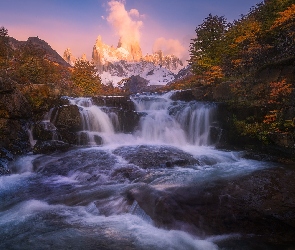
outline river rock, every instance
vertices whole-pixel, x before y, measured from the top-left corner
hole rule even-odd
[[[33,153],[36,154],[46,154],[58,151],[67,151],[70,147],[70,145],[69,144],[62,141],[53,140],[49,141],[42,141],[38,140],[34,146],[33,149]]]
[[[125,133],[130,133],[134,132],[139,123],[140,118],[140,114],[134,111],[124,110],[119,110],[118,115],[119,124],[120,126],[119,131]]]
[[[133,74],[124,84],[124,85],[123,89],[128,92],[132,94],[137,93],[148,91],[150,91],[151,90],[148,85],[149,82],[145,79],[138,75],[134,76]]]
[[[132,133],[135,129],[139,122],[140,116],[135,110],[135,106],[133,102],[131,100],[129,96],[95,96],[97,97],[92,97],[93,102],[95,105],[108,107],[117,115],[119,122],[119,127],[117,128],[118,132],[128,133]]]
[[[7,175],[8,175],[12,172],[7,168],[8,161],[4,159],[1,159],[0,157],[0,176]]]
[[[16,83],[8,78],[0,78],[0,147],[4,147],[10,151],[14,154],[21,154],[27,152],[30,148],[28,135],[26,129],[27,131],[28,120],[31,118],[32,114],[30,106],[26,99],[16,87]]]
[[[134,164],[141,167],[145,169],[152,168],[167,168],[177,166],[187,166],[191,165],[198,164],[198,160],[191,155],[177,148],[168,146],[144,145],[138,146],[125,146],[117,148],[113,153],[122,157],[130,163]]]
[[[140,207],[154,220],[157,225],[170,229],[184,229],[192,233],[210,235],[238,234],[246,241],[249,248],[245,249],[265,249],[263,248],[256,248],[256,242],[260,242],[258,247],[265,246],[271,246],[278,250],[278,245],[290,245],[294,244],[295,228],[295,170],[291,168],[276,167],[276,168],[261,170],[248,175],[225,180],[213,181],[209,183],[202,183],[191,186],[173,187],[165,189],[160,189],[147,185],[142,184],[132,188],[126,194],[131,204],[133,200],[136,200]]]
[[[93,104],[100,106],[112,107],[126,110],[133,111],[135,110],[134,103],[131,101],[129,96],[95,96],[97,97],[92,97]]]
[[[172,99],[170,100],[179,101],[177,100],[181,101],[185,101],[187,102],[196,100],[196,97],[193,95],[192,90],[185,90],[181,91],[175,91],[170,98]]]
[[[83,129],[82,120],[79,110],[79,107],[76,105],[64,105],[66,106],[61,106],[56,109],[52,115],[53,118],[52,118],[51,122],[59,129],[65,129],[71,132],[77,132]]]
[[[12,119],[16,119],[21,118],[23,119],[32,117],[31,109],[29,104],[25,97],[22,94],[16,87],[16,82],[15,84],[12,80],[5,78],[5,79],[0,77],[0,118]]]
[[[33,135],[34,139],[38,140],[42,140],[44,141],[53,139],[53,134],[56,133],[56,127],[51,123],[46,121],[42,121],[35,124],[32,133],[33,131]]]
[[[0,148],[0,176],[3,175],[7,175],[11,173],[12,172],[8,169],[8,165],[9,161],[13,161],[14,157],[12,153],[4,148]]]
[[[89,145],[89,134],[87,132],[81,131],[83,132],[79,132],[77,136],[78,136],[78,139],[77,143],[78,145],[82,145],[86,146]],[[97,135],[93,135],[93,139],[96,145],[101,145],[103,144],[103,140],[101,136]]]
[[[20,120],[10,119],[0,118],[0,147],[4,147],[5,148],[14,154],[20,154],[28,152],[30,149],[29,137],[27,131],[27,121],[25,120]]]

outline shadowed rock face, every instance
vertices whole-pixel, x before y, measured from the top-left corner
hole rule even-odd
[[[295,173],[294,169],[278,168],[264,170],[258,171],[250,175],[228,180],[222,180],[191,186],[186,186],[161,190],[155,188],[145,184],[134,188],[128,191],[127,196],[130,200],[136,200],[142,209],[159,225],[171,229],[179,229],[184,228],[199,235],[203,233],[207,235],[216,235],[227,234],[235,232],[240,234],[247,238],[250,234],[254,243],[257,240],[273,245],[284,242],[287,244],[294,244],[295,228],[295,182],[294,184]]]
[[[12,119],[22,118],[22,119],[31,117],[32,115],[30,107],[28,102],[26,99],[17,88],[16,89],[15,83],[8,79],[6,79],[0,78],[0,116],[1,118]]]
[[[29,103],[16,87],[15,83],[9,79],[0,78],[0,146],[5,148],[16,154],[20,154],[26,152],[29,148],[28,136],[26,130],[28,124],[28,120],[32,115],[31,109]]]
[[[51,122],[59,129],[65,129],[71,132],[77,132],[83,129],[82,121],[79,110],[78,106],[74,105],[65,105],[67,106],[62,106],[60,107],[56,110],[57,114],[56,120]]]
[[[70,147],[70,145],[61,141],[53,140],[49,140],[51,141],[37,141],[37,142],[33,148],[33,153],[36,154],[46,154],[51,153],[57,151],[67,151]]]

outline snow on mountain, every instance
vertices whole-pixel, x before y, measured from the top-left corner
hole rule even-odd
[[[92,51],[92,60],[98,71],[104,84],[111,84],[115,87],[121,80],[137,75],[147,80],[149,85],[165,85],[174,80],[179,71],[184,68],[182,61],[174,55],[165,55],[160,51],[144,56],[142,55],[142,51],[138,42],[137,41],[124,44],[120,38],[117,48],[103,43],[101,36],[98,37]],[[68,50],[67,55],[70,54]],[[69,55],[65,59],[70,57]]]
[[[106,71],[104,71],[100,74],[103,84],[113,84],[113,86],[117,86],[117,83],[124,79],[137,75],[149,81],[149,85],[165,85],[169,82],[173,81],[176,75],[166,68],[159,65],[155,65],[154,63],[150,62],[143,61],[139,62],[127,62],[123,60],[113,63],[109,63]]]

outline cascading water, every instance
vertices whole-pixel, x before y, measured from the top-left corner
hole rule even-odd
[[[171,93],[163,95],[136,95],[131,98],[137,110],[135,111],[142,115],[136,130],[128,138],[123,134],[119,132],[120,122],[117,114],[109,110],[104,107],[100,107],[93,104],[91,98],[73,98],[69,99],[71,105],[78,105],[83,125],[83,129],[78,133],[80,145],[92,145],[109,144],[115,141],[125,142],[130,144],[139,142],[153,144],[170,144],[178,146],[185,145],[207,146],[212,145],[210,133],[211,128],[214,118],[215,106],[211,104],[207,104],[194,102],[189,103],[172,101],[170,98]],[[102,141],[97,139],[102,137]]]
[[[97,138],[102,138],[102,142],[106,142],[108,136],[113,136],[115,132],[115,127],[117,126],[118,120],[116,114],[112,113],[108,113],[104,112],[101,108],[93,104],[91,98],[76,98],[74,99],[70,99],[70,104],[79,106],[80,113],[82,120],[83,126],[83,130],[79,132],[79,142],[82,141],[81,137],[84,136],[84,144],[94,145],[101,144],[101,141]]]
[[[217,249],[220,241],[238,237],[236,233],[216,236],[208,235],[203,231],[210,226],[210,221],[194,221],[198,216],[190,206],[198,203],[194,200],[178,205],[189,196],[188,190],[192,190],[193,197],[203,184],[230,178],[268,167],[270,164],[241,158],[239,152],[227,152],[215,150],[212,129],[216,123],[215,119],[216,105],[207,103],[172,101],[170,93],[162,95],[134,95],[132,100],[140,117],[138,124],[132,134],[125,134],[120,131],[122,121],[113,109],[94,105],[90,98],[69,98],[71,104],[79,107],[83,128],[78,133],[81,144],[93,147],[79,147],[66,152],[43,155],[29,155],[21,157],[9,166],[14,175],[0,177],[0,249],[158,249]],[[56,115],[46,119],[54,122]],[[207,205],[207,199],[211,201],[209,195],[204,198]],[[185,211],[183,220],[180,214]],[[174,191],[180,195],[174,195]]]
[[[188,144],[200,146],[206,146],[211,145],[210,135],[210,131],[214,118],[215,106],[211,104],[207,104],[194,102],[189,103],[181,102],[174,102],[169,98],[172,93],[168,93],[159,97],[160,96],[148,96],[140,95],[132,98],[136,106],[136,110],[143,113],[144,115],[140,122],[140,129],[135,133],[146,141],[179,145],[183,145]]]

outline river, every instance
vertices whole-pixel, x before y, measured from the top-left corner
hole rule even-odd
[[[0,249],[184,249],[220,249],[220,242],[236,240],[241,237],[240,232],[233,231],[219,234],[211,233],[205,230],[210,222],[197,219],[194,210],[185,211],[185,205],[177,211],[181,197],[173,200],[168,194],[174,193],[187,187],[192,193],[197,192],[200,185],[248,175],[253,172],[275,167],[273,163],[245,159],[242,152],[216,150],[215,145],[219,138],[216,104],[208,103],[174,101],[170,99],[171,94],[145,94],[132,96],[132,100],[140,117],[140,121],[132,133],[123,133],[117,130],[120,122],[116,114],[106,107],[93,105],[90,98],[69,98],[71,103],[79,106],[84,128],[78,133],[83,139],[83,145],[75,147],[66,152],[58,152],[46,155],[36,155],[30,154],[20,157],[9,166],[13,174],[0,177]],[[189,219],[182,219],[178,216],[184,213],[190,213],[195,219],[191,223]]]

